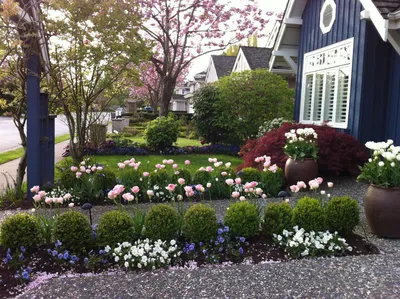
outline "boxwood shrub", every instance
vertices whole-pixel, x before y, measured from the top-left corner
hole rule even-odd
[[[216,214],[214,209],[204,204],[195,204],[188,209],[184,216],[184,220],[183,229],[184,235],[192,242],[208,241],[214,239],[217,233],[218,225]]]
[[[316,231],[314,232],[323,231],[326,229],[325,220],[325,215],[324,210],[319,200],[315,198],[303,197],[298,202],[293,210],[293,225],[297,225],[299,228],[303,228],[307,231]]]
[[[284,229],[291,230],[293,226],[293,211],[289,203],[283,202],[281,203],[271,203],[267,205],[264,211],[264,221],[262,225],[263,231],[266,235],[272,236],[272,234],[281,234]]]
[[[260,217],[259,212],[257,206],[247,201],[242,202],[237,202],[230,205],[225,215],[224,220],[224,224],[230,228],[230,232],[236,237],[251,237],[256,235],[259,233],[260,225]]]
[[[167,240],[175,239],[178,233],[180,224],[178,212],[174,208],[169,205],[163,204],[159,204],[151,207],[148,212],[146,216],[145,223],[145,230],[144,232],[145,236],[154,241],[160,239],[164,241]]]
[[[99,221],[97,229],[97,244],[102,247],[104,247],[107,245],[114,247],[119,243],[124,242],[129,242],[133,241],[135,232],[134,231],[134,224],[133,219],[128,213],[124,211],[115,210],[113,211],[109,211],[102,215]]]
[[[347,196],[343,197],[337,197],[328,202],[325,207],[326,221],[328,228],[331,232],[337,231],[339,234],[344,235],[350,234],[359,223],[360,219],[358,201]]]

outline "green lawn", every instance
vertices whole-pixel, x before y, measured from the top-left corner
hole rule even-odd
[[[195,139],[179,138],[178,139],[176,145],[176,146],[180,147],[191,146],[201,146],[200,141]],[[127,137],[124,139],[128,139],[138,143],[146,143],[146,142],[143,137]]]
[[[193,173],[201,167],[205,167],[214,164],[208,162],[208,157],[216,158],[220,161],[225,162],[231,162],[231,167],[234,168],[243,163],[242,158],[223,155],[191,155],[169,156],[149,155],[151,156],[139,156],[135,157],[136,161],[142,161],[141,167],[142,171],[154,171],[156,163],[162,164],[163,159],[171,159],[178,164],[180,168],[185,168],[185,160],[190,160],[191,164],[187,168]],[[118,162],[122,162],[128,160],[132,158],[131,156],[93,156],[93,158],[96,163],[100,163],[107,167],[107,168],[116,172],[119,170],[117,164]],[[66,162],[60,162],[61,164]]]
[[[18,149],[13,150],[2,153],[0,153],[0,164],[3,164],[10,161],[17,159],[21,157],[23,153],[23,149],[22,148],[18,148]],[[59,143],[66,140],[69,140],[69,134],[64,134],[66,135],[61,135],[56,137],[55,139],[55,143]]]

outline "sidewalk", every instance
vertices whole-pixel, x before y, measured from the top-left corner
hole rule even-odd
[[[0,164],[0,186],[0,190],[2,190],[7,186],[7,182],[5,177],[1,173],[2,172],[8,173],[10,175],[15,179],[18,165],[19,161],[19,159],[18,159],[2,164]],[[58,143],[56,144],[55,145],[55,163],[63,159],[62,155],[64,151],[64,148],[68,145],[69,141],[69,140]],[[9,184],[10,182],[12,185],[12,180],[8,175],[9,180]],[[25,181],[26,179],[26,174],[24,179]]]

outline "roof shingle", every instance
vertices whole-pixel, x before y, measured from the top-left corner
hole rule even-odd
[[[372,0],[372,1],[381,13],[381,14],[386,15],[390,13],[396,12],[396,11],[400,10],[400,0],[388,0],[382,1]]]
[[[241,46],[241,49],[249,65],[252,70],[261,68],[264,69],[269,68],[269,63],[272,53],[272,49],[266,48]]]
[[[231,74],[236,58],[236,56],[231,56],[215,55],[210,56],[212,57],[217,74],[217,75],[219,79],[225,76],[229,76]]]

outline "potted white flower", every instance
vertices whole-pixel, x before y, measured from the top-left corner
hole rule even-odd
[[[309,181],[318,176],[318,165],[316,161],[318,152],[317,141],[318,136],[313,128],[300,128],[296,130],[293,129],[289,132],[285,133],[286,140],[286,144],[284,148],[284,151],[288,158],[285,165],[285,174],[286,180],[289,186],[295,184],[299,181]]]
[[[372,151],[372,156],[367,163],[360,167],[361,173],[357,180],[367,180],[370,184],[364,200],[364,208],[368,224],[372,232],[378,236],[390,238],[400,238],[400,146],[393,146],[393,139],[386,142],[367,142],[365,146]]]

